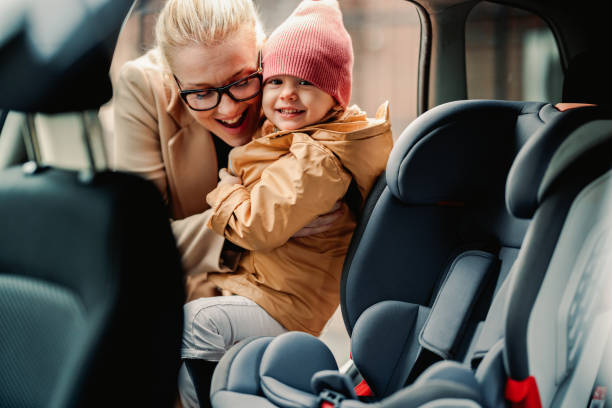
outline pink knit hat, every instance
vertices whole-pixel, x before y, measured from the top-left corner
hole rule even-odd
[[[343,24],[342,17],[337,0],[303,0],[290,16],[271,34],[265,45],[263,53],[263,80],[278,75],[291,75],[310,82],[333,97],[343,108],[348,105],[351,94],[353,55],[351,39]]]

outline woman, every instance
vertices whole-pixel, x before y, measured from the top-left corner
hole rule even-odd
[[[230,272],[236,261],[235,251],[224,251],[225,240],[206,227],[209,214],[205,197],[217,184],[219,169],[225,167],[229,150],[250,141],[261,120],[261,84],[259,54],[264,38],[262,27],[251,0],[168,0],[160,15],[156,27],[157,46],[142,57],[128,63],[122,68],[114,96],[114,159],[116,168],[141,174],[155,183],[169,207],[172,226],[187,274],[188,300],[215,295],[214,287],[206,282],[206,272]],[[207,306],[200,306],[197,311],[186,309],[185,330],[190,329],[196,318],[205,318],[209,327],[219,328],[218,332],[207,331],[203,337],[208,348],[216,351],[216,356],[207,360],[216,361],[234,343],[249,336],[278,335],[286,330],[254,302],[241,296],[211,298]],[[194,390],[189,377],[183,367],[179,386],[183,404],[189,406],[197,404]],[[336,212],[319,218],[295,235],[306,235],[322,231],[341,215]],[[195,110],[188,103],[193,97],[202,98],[204,93],[191,91],[206,88],[218,88],[210,103]],[[231,333],[231,337],[220,335],[220,332]],[[249,324],[232,324],[238,320]]]

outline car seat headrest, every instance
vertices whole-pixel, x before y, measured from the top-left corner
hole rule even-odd
[[[573,57],[570,61],[564,78],[562,102],[578,102],[598,104],[599,105],[610,104],[612,97],[612,81],[609,73],[611,65],[612,59],[607,53],[599,51],[586,51]]]
[[[476,201],[489,194],[492,188],[504,188],[507,172],[516,153],[528,137],[558,112],[546,103],[482,100],[451,102],[438,106],[423,114],[409,125],[397,141],[390,156],[387,167],[387,183],[393,195],[406,204],[437,204]]]
[[[0,90],[0,109],[34,112],[51,113],[97,109],[111,98],[112,92],[109,71],[115,44],[123,21],[129,10],[131,2],[123,0],[100,0],[93,2],[85,2],[78,0],[34,0],[25,2],[13,1],[0,5],[0,15],[10,16],[11,24],[0,29]]]
[[[595,106],[583,106],[561,112],[547,125],[538,130],[519,152],[510,170],[506,186],[506,202],[508,210],[515,216],[521,218],[531,218],[537,208],[540,199],[543,193],[543,181],[551,160],[564,141],[579,127],[593,120],[600,119],[612,118],[612,113],[611,109]],[[550,185],[553,176],[549,173],[546,177],[545,185]]]

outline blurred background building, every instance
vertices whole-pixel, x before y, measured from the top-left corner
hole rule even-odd
[[[418,18],[415,8],[411,3],[399,0],[340,0],[345,25],[352,37],[355,56],[353,87],[351,103],[356,103],[364,110],[373,115],[380,104],[386,100],[391,102],[391,118],[395,135],[416,117],[416,83],[420,29]],[[153,28],[158,13],[165,0],[139,0],[120,37],[110,75],[115,78],[121,65],[126,61],[137,57],[154,46]],[[284,20],[293,10],[299,4],[299,0],[254,0],[268,34]]]

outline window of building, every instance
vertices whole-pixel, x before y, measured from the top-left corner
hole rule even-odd
[[[556,103],[561,101],[563,76],[557,44],[549,27],[540,17],[523,10],[483,1],[474,8],[468,17],[466,25],[466,62],[468,99],[530,100]]]

